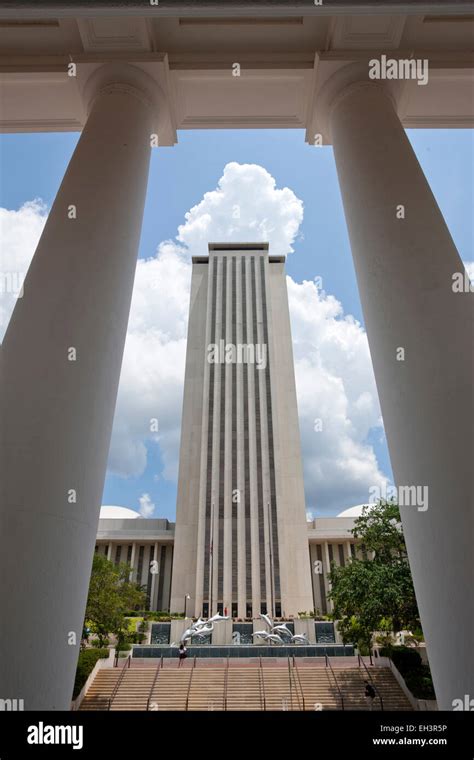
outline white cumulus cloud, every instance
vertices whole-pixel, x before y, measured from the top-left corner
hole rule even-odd
[[[314,281],[298,283],[287,277],[293,344],[307,506],[311,513],[331,512],[367,500],[369,487],[373,485],[381,486],[388,481],[379,469],[373,447],[365,443],[368,433],[374,428],[383,428],[366,333],[361,326],[351,315],[344,316],[342,306],[333,296],[325,294]]]
[[[35,199],[24,204],[17,210],[11,210],[0,207],[0,247],[1,251],[0,268],[0,341],[2,341],[17,298],[22,296],[22,287],[31,259],[40,237],[47,217],[47,209],[41,200]]]
[[[293,251],[292,244],[303,218],[303,204],[289,188],[278,189],[274,178],[262,166],[232,162],[226,165],[215,190],[206,193],[201,201],[185,214],[185,223],[178,228],[178,240],[194,254],[207,254],[207,242],[269,242],[273,255],[285,255]]]
[[[141,516],[145,518],[149,518],[153,515],[155,508],[155,504],[151,500],[149,493],[143,493],[139,498],[139,502],[140,506],[139,511]]]
[[[180,247],[166,241],[159,246],[155,257],[138,261],[115,416],[109,460],[109,471],[125,477],[142,475],[150,459],[156,475],[161,461],[162,467],[160,475],[169,481],[177,478],[182,398],[185,361],[187,324],[191,270],[189,259]]]

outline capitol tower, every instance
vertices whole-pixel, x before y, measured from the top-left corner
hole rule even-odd
[[[208,256],[193,257],[182,423],[171,606],[171,611],[182,611],[184,598],[188,596],[187,612],[207,617],[217,612],[242,618],[267,614],[284,617],[313,608],[302,468],[289,311],[283,256],[271,256],[267,243],[211,243]]]

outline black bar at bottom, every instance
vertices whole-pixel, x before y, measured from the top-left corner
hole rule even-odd
[[[239,753],[249,752],[261,741],[266,753],[283,749],[282,738],[286,737],[295,750],[310,750],[312,754],[323,751],[334,752],[341,757],[341,752],[358,750],[363,757],[454,758],[458,760],[471,760],[474,756],[474,724],[472,712],[374,713],[362,711],[344,712],[328,711],[316,712],[167,712],[159,711],[147,712],[0,712],[0,760],[15,760],[19,757],[95,758],[105,751],[108,757],[130,760],[141,748],[145,751],[155,748],[165,749],[169,742],[172,748],[178,742],[190,752],[207,746],[210,735],[216,741],[227,736],[228,747]]]

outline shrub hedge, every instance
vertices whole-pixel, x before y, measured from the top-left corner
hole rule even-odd
[[[124,613],[124,617],[144,617],[152,620],[156,620],[165,619],[170,620],[171,617],[184,617],[184,613],[170,613],[166,611],[135,610],[131,610]]]
[[[429,665],[423,663],[419,652],[412,648],[401,646],[385,647],[380,650],[380,655],[390,657],[404,679],[407,686],[415,698],[422,699],[435,700],[435,695]]]
[[[400,672],[415,669],[423,663],[419,652],[412,648],[400,646],[396,646],[394,647],[381,648],[381,656],[389,656],[392,660]]]
[[[102,658],[107,658],[109,655],[109,650],[106,648],[89,648],[80,651],[78,661],[73,692],[73,699],[76,698],[82,689],[94,667],[97,661]]]
[[[406,684],[409,689],[416,698],[420,699],[435,700],[435,695],[429,666],[425,664],[421,664],[417,669],[403,673]]]
[[[132,644],[126,641],[121,641],[117,643],[116,647],[115,647],[117,652],[130,651],[132,648]]]

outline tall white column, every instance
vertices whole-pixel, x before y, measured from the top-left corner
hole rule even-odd
[[[310,562],[310,568],[312,579],[312,586],[313,600],[312,609],[322,612],[323,608],[323,602],[321,594],[320,579],[321,573],[323,569],[318,566],[317,546],[314,542],[309,544]]]
[[[352,559],[351,546],[351,542],[349,541],[345,541],[344,544],[344,553],[345,563],[347,564]]]
[[[94,74],[85,91],[90,103],[89,117],[63,179],[26,278],[23,298],[17,302],[3,345],[0,419],[2,435],[0,534],[1,620],[0,631],[0,698],[16,697],[24,699],[25,709],[65,710],[69,708],[81,635],[135,270],[150,159],[150,137],[154,127],[153,81],[133,66],[106,66]]]
[[[153,567],[151,586],[150,595],[150,610],[156,610],[156,598],[157,580],[157,576],[159,571],[158,542],[154,543],[153,559],[156,563]],[[149,571],[151,571],[151,567]]]
[[[332,587],[330,579],[331,566],[329,554],[329,545],[327,541],[324,541],[322,546],[323,562],[324,575],[326,595],[327,608],[329,612],[333,612],[334,604],[332,600],[327,598],[327,596],[330,592]]]
[[[439,708],[452,710],[452,701],[472,692],[474,677],[472,582],[474,577],[473,542],[473,406],[472,383],[473,334],[473,294],[452,292],[453,273],[465,271],[449,232],[397,114],[390,96],[381,83],[366,81],[348,86],[336,95],[330,110],[329,124],[361,298],[396,486],[428,487],[428,509],[420,503],[401,507],[402,520]]]
[[[135,569],[136,551],[136,542],[132,542],[132,547],[130,565],[131,569],[129,577],[130,582],[133,582],[134,578]]]

